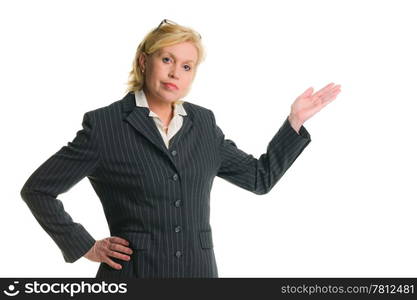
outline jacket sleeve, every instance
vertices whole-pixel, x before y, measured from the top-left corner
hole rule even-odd
[[[73,263],[85,254],[94,244],[95,240],[86,230],[81,224],[74,222],[69,214],[65,211],[61,200],[57,199],[57,195],[64,193],[86,176],[92,174],[99,164],[99,155],[95,128],[88,112],[84,114],[82,125],[82,129],[78,131],[74,139],[44,162],[41,166],[36,169],[23,186],[20,193],[22,198],[28,206],[34,216],[41,226],[55,242],[60,249],[66,262]]]
[[[218,171],[217,176],[226,180],[242,188],[259,195],[265,194],[269,192],[311,141],[310,135],[303,125],[298,134],[289,123],[288,116],[278,131],[269,143],[267,147],[267,151],[261,155],[258,159],[238,148],[232,140],[226,139],[222,131],[217,125],[215,119],[214,114],[211,112],[216,137],[219,148],[220,165]]]

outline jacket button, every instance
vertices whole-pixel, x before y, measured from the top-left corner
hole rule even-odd
[[[174,150],[170,153],[174,156],[176,156],[177,152],[178,151]]]
[[[176,251],[176,253],[175,254],[177,258],[181,257],[182,254],[181,251]]]
[[[178,175],[176,174],[174,174],[172,178],[173,178],[174,182],[175,181],[178,179]]]
[[[177,226],[176,228],[175,226],[175,232],[177,232],[177,233],[181,231],[181,226]]]
[[[176,200],[175,202],[175,206],[178,207],[182,206],[181,205],[181,200]]]

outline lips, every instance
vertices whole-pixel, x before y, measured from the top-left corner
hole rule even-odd
[[[170,89],[174,90],[178,90],[178,88],[175,84],[171,83],[169,83],[163,82],[164,86],[165,86]]]

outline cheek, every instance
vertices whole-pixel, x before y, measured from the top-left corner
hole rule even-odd
[[[184,75],[183,78],[183,82],[184,86],[187,86],[191,84],[193,80],[193,74],[190,74],[188,73]]]
[[[155,62],[149,69],[148,75],[148,79],[153,82],[162,80],[164,72],[165,72],[165,66]]]
[[[158,88],[158,86],[162,80],[160,74],[158,74],[154,69],[151,73],[150,71],[146,80],[148,85],[155,87],[153,88]]]

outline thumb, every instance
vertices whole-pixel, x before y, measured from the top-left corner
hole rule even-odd
[[[313,87],[309,87],[307,90],[306,89],[302,95],[303,96],[310,96],[312,93],[314,89]]]

